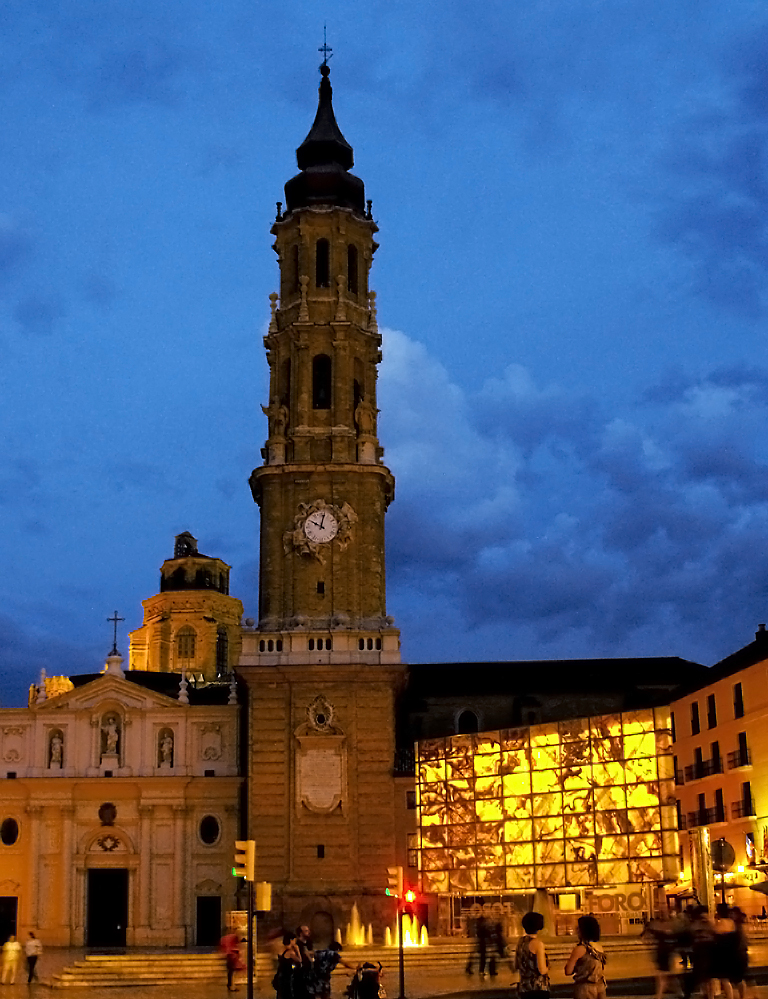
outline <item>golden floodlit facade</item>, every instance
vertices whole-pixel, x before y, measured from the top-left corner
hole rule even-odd
[[[436,894],[482,895],[543,890],[553,894],[580,888],[579,903],[588,908],[591,890],[670,882],[678,875],[678,843],[669,709],[655,708],[549,724],[421,741],[417,748],[418,806],[419,810],[418,863],[423,891]]]

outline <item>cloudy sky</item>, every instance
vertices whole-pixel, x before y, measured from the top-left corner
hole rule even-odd
[[[768,265],[768,9],[753,0],[550,0],[464,2],[196,0],[8,0],[0,18],[3,139],[0,155],[0,511],[4,563],[0,609],[0,702],[18,705],[38,673],[87,672],[99,667],[112,639],[106,616],[119,609],[123,652],[178,532],[190,529],[204,550],[233,564],[233,590],[255,614],[258,518],[246,483],[265,436],[266,367],[261,340],[278,276],[268,227],[315,111],[323,21],[327,20],[336,113],[374,206],[381,241],[372,276],[385,336],[380,395],[386,460],[397,476],[397,498],[388,517],[389,602],[411,661],[677,654],[709,665],[747,642],[768,613],[768,360],[765,349]]]

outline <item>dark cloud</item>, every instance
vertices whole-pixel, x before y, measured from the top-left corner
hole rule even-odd
[[[556,644],[558,654],[677,654],[709,644],[708,662],[727,652],[734,626],[765,614],[768,568],[762,555],[768,543],[768,455],[764,432],[768,414],[768,370],[747,366],[723,368],[699,379],[675,372],[651,389],[621,418],[611,416],[597,400],[574,396],[553,386],[540,390],[524,370],[513,366],[475,396],[457,400],[451,425],[441,430],[446,449],[423,446],[417,461],[418,439],[411,428],[427,425],[426,412],[438,410],[445,385],[430,363],[423,364],[422,420],[401,358],[413,360],[413,347],[390,336],[386,343],[398,384],[382,371],[383,422],[390,406],[409,405],[413,419],[385,427],[401,497],[389,517],[389,570],[394,603],[418,593],[451,607],[463,626],[480,631],[508,625],[507,641],[525,641],[505,653],[510,657],[546,656]],[[450,440],[458,446],[464,488],[441,495],[434,482],[456,470]],[[399,468],[399,455],[409,456]]]
[[[672,139],[672,150],[667,155],[668,187],[658,221],[658,235],[682,253],[692,265],[691,290],[716,306],[753,322],[765,314],[768,286],[768,228],[765,221],[768,210],[768,125],[765,114],[768,48],[768,32],[764,29],[731,43],[718,85],[706,90]]]
[[[34,244],[31,234],[17,221],[9,217],[0,216],[0,281],[5,280],[15,271],[24,260],[30,257]]]
[[[14,308],[13,315],[24,333],[35,335],[50,335],[58,322],[65,314],[64,306],[58,298],[44,293],[32,293],[21,299]]]
[[[118,105],[149,103],[173,104],[179,101],[183,92],[181,81],[191,65],[190,56],[164,38],[143,40],[122,48],[117,48],[105,53],[96,73],[92,93],[92,104],[95,109],[100,110]]]
[[[117,288],[113,280],[105,274],[94,272],[82,276],[81,285],[83,296],[89,303],[103,309],[109,308],[114,302],[118,296]]]
[[[93,663],[99,663],[99,649],[87,650],[62,640],[56,634],[43,631],[36,633],[26,630],[6,614],[0,614],[0,706],[6,707],[13,706],[18,707],[27,705],[29,684],[40,676],[41,670],[45,669],[48,675],[72,675],[94,670]]]

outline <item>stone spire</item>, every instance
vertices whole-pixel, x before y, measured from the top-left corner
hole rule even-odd
[[[300,208],[326,205],[353,209],[358,214],[365,215],[364,182],[349,172],[354,162],[353,149],[344,137],[336,121],[332,103],[332,89],[329,77],[330,69],[326,62],[320,66],[321,77],[318,108],[314,122],[308,134],[296,151],[298,165],[301,172],[285,184],[285,194],[288,213]]]

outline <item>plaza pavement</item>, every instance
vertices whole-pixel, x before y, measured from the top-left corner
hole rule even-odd
[[[48,948],[40,961],[41,983],[26,984],[26,973],[18,975],[15,985],[0,985],[0,999],[89,999],[161,999],[224,999],[228,996],[223,968],[221,983],[174,983],[161,986],[99,987],[75,987],[53,990],[45,983],[50,975],[83,956],[83,950]],[[457,999],[509,999],[511,983],[514,977],[507,967],[502,967],[496,978],[481,978],[476,974],[468,977],[461,966],[450,970],[406,970],[406,996],[410,999],[428,999],[434,997]],[[610,954],[607,971],[609,999],[654,995],[653,969],[649,952]],[[759,940],[749,946],[754,999],[768,999],[768,941]],[[551,969],[554,995],[559,999],[572,996],[572,985],[563,972],[563,962],[557,961]],[[384,982],[389,999],[397,999],[399,991],[397,958],[386,963]],[[333,975],[333,999],[343,999],[348,972],[342,969]],[[254,988],[255,999],[275,999],[267,977],[263,975]],[[239,982],[239,999],[246,999],[245,982]],[[669,995],[676,996],[680,993],[673,988]],[[351,958],[349,950],[344,957]]]

